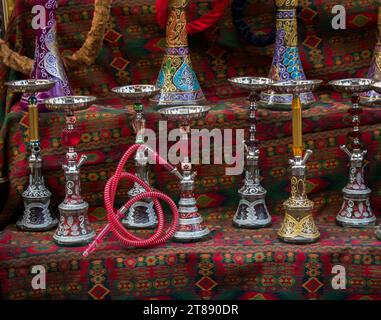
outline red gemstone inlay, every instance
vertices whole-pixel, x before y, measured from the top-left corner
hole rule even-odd
[[[81,135],[80,130],[76,129],[68,130],[70,129],[65,128],[62,132],[61,138],[62,140],[62,145],[65,146],[69,147],[73,147],[77,146],[80,142]]]

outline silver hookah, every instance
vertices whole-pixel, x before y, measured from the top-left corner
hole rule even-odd
[[[97,98],[88,96],[64,96],[45,100],[45,105],[47,109],[65,113],[66,123],[66,127],[63,129],[61,141],[63,146],[68,147],[66,155],[66,160],[62,167],[64,171],[65,179],[65,199],[59,206],[60,218],[59,225],[52,238],[60,245],[69,246],[79,246],[84,245],[92,241],[95,236],[95,233],[90,224],[87,213],[89,207],[88,203],[84,201],[81,195],[80,168],[87,159],[87,156],[82,154],[80,158],[74,148],[80,143],[81,132],[75,126],[77,119],[74,113],[77,111],[86,110]]]
[[[377,82],[372,85],[372,90],[373,90],[379,94],[379,98],[381,95],[381,82]],[[381,225],[379,225],[376,229],[376,235],[379,240],[381,240]],[[381,103],[381,99],[378,103],[379,104]]]
[[[257,125],[257,105],[260,100],[260,93],[269,89],[272,82],[270,79],[257,77],[235,77],[228,80],[233,86],[250,92],[249,101],[250,101],[249,118],[250,122],[249,135],[249,140],[243,142],[246,151],[245,162],[245,174],[243,187],[239,190],[240,200],[238,207],[233,219],[233,225],[239,228],[262,228],[271,225],[272,219],[268,211],[265,200],[267,192],[265,188],[261,185],[261,179],[259,167],[260,149],[260,142],[256,139]]]
[[[210,231],[204,224],[203,219],[198,210],[197,202],[194,196],[195,180],[197,173],[192,170],[192,164],[188,153],[181,159],[181,173],[176,174],[180,179],[180,198],[178,203],[179,219],[179,227],[173,238],[176,242],[194,242],[206,239],[209,235]],[[169,121],[173,121],[178,123],[181,134],[180,144],[188,150],[189,137],[191,129],[191,121],[203,118],[205,118],[211,107],[203,106],[179,106],[177,107],[169,107],[159,110],[160,114]]]
[[[50,210],[50,205],[51,193],[45,185],[42,170],[43,160],[42,160],[40,139],[39,132],[39,115],[37,105],[36,93],[48,91],[55,86],[56,82],[51,80],[40,80],[28,79],[30,80],[13,81],[5,83],[12,92],[23,93],[29,95],[28,102],[29,128],[29,140],[30,154],[28,160],[30,172],[29,177],[29,184],[27,189],[21,194],[24,202],[24,209],[23,214],[15,225],[20,229],[26,231],[47,231],[57,226],[58,222]]]
[[[113,92],[118,95],[124,100],[134,101],[134,110],[136,113],[134,128],[136,132],[135,144],[145,144],[144,140],[145,120],[142,101],[153,97],[159,93],[160,89],[153,85],[134,85],[118,87],[112,89]],[[154,204],[151,198],[147,198],[140,201],[131,206],[122,221],[122,222],[126,227],[135,229],[146,228],[148,229],[156,227],[158,222],[154,207]],[[149,185],[149,170],[147,148],[139,148],[136,153],[135,158],[135,175],[141,179]],[[134,183],[134,186],[129,190],[128,195],[130,199],[146,191],[144,188],[137,183]]]
[[[365,182],[364,171],[366,165],[365,158],[368,150],[363,150],[361,143],[360,120],[361,108],[359,104],[360,100],[360,94],[368,91],[372,88],[373,80],[369,79],[355,78],[347,79],[331,81],[330,85],[337,91],[346,93],[352,95],[352,107],[347,111],[352,117],[353,131],[348,135],[351,139],[351,143],[340,147],[347,155],[350,161],[349,178],[347,185],[343,189],[343,203],[341,208],[336,217],[336,222],[340,225],[346,227],[361,227],[373,225],[376,221],[376,217],[373,213],[370,203],[370,199],[371,189],[367,187]]]

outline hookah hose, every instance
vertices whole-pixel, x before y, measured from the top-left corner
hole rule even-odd
[[[140,148],[147,148],[148,152],[154,155],[156,162],[162,164],[165,168],[171,172],[177,172],[177,169],[161,158],[158,154],[142,144],[134,144],[126,151],[117,167],[115,174],[110,178],[106,184],[104,194],[104,200],[107,213],[107,217],[109,222],[98,235],[93,242],[89,244],[83,254],[86,257],[93,252],[106,235],[111,231],[120,242],[125,246],[131,246],[143,248],[161,244],[169,240],[176,232],[179,220],[179,216],[177,206],[171,198],[161,192],[155,191],[146,183],[134,174],[128,173],[123,171],[125,164],[134,153]],[[141,239],[130,232],[124,227],[120,221],[126,211],[134,204],[145,198],[152,198],[157,216],[158,220],[158,225],[156,230],[148,239]],[[121,180],[129,180],[142,186],[147,191],[138,195],[126,202],[124,206],[118,210],[114,210],[114,203],[116,192],[118,185]],[[172,211],[172,222],[167,232],[165,229],[165,219],[162,207],[158,199],[165,201],[170,207]]]

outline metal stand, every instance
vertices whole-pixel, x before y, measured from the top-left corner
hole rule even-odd
[[[285,217],[281,226],[278,232],[279,239],[285,242],[292,243],[309,243],[318,241],[320,234],[315,224],[312,214],[314,203],[308,199],[306,192],[306,164],[313,151],[307,149],[303,157],[304,147],[302,133],[302,106],[300,98],[301,93],[314,90],[319,86],[322,81],[316,80],[299,81],[279,82],[271,86],[275,92],[284,93],[293,93],[292,114],[293,138],[293,152],[294,158],[289,160],[291,167],[291,195],[289,199],[285,201],[283,205],[285,210]]]
[[[369,79],[346,79],[329,82],[335,90],[348,93],[352,95],[352,107],[347,111],[352,117],[353,130],[348,136],[351,142],[348,147],[344,145],[340,147],[348,156],[350,161],[349,180],[345,188],[343,188],[343,204],[336,218],[336,222],[340,225],[346,227],[362,227],[372,225],[376,222],[376,218],[372,211],[369,198],[371,191],[366,185],[364,176],[365,158],[367,151],[362,149],[361,142],[361,134],[359,129],[361,109],[359,105],[360,97],[360,93],[370,90],[373,81]]]
[[[65,246],[79,246],[84,245],[92,241],[95,236],[95,233],[90,224],[87,213],[89,205],[81,198],[80,173],[80,168],[87,158],[84,154],[78,160],[78,155],[75,151],[75,147],[80,143],[80,131],[74,127],[77,120],[74,114],[75,111],[83,110],[87,109],[96,98],[83,96],[65,96],[67,97],[52,98],[45,101],[46,107],[53,111],[66,112],[66,126],[63,130],[62,135],[62,144],[68,148],[66,155],[66,161],[63,167],[66,182],[65,187],[65,200],[59,205],[60,217],[59,225],[53,237],[57,244]]]
[[[58,220],[54,217],[49,208],[50,203],[51,193],[46,187],[44,183],[44,178],[42,174],[42,161],[39,131],[39,116],[37,104],[36,92],[43,92],[50,89],[55,85],[55,81],[47,80],[22,80],[5,83],[11,91],[16,92],[24,93],[29,95],[28,103],[29,125],[29,140],[31,153],[28,159],[30,171],[28,188],[23,192],[22,196],[24,203],[24,210],[23,214],[16,224],[19,229],[26,231],[47,231],[57,226]]]
[[[200,241],[208,237],[210,233],[209,229],[204,224],[202,216],[199,214],[196,200],[194,196],[194,179],[197,173],[192,171],[192,165],[187,154],[186,154],[181,162],[181,171],[182,178],[180,182],[180,198],[178,208],[180,216],[178,230],[173,237],[174,241],[181,242],[193,242]],[[204,118],[211,108],[203,106],[181,106],[161,109],[159,112],[170,121],[177,121],[180,125],[180,129],[182,133],[181,138],[181,144],[188,147],[190,128],[190,121],[196,119]]]
[[[144,117],[143,106],[142,100],[150,98],[158,94],[161,90],[157,87],[152,85],[133,85],[114,88],[111,90],[125,100],[134,100],[134,110],[136,114],[134,126],[136,134],[136,138],[135,142],[138,144],[144,144],[144,133],[146,121]],[[151,198],[147,198],[140,201],[131,206],[122,222],[127,227],[133,229],[151,229],[156,228],[158,222],[155,211],[153,202]],[[146,183],[149,184],[149,171],[147,150],[143,149],[136,151],[135,160],[135,174]],[[146,191],[138,184],[134,182],[134,186],[129,190],[128,195],[130,199]]]
[[[249,140],[244,142],[246,153],[244,186],[239,190],[240,200],[237,210],[233,219],[233,226],[240,228],[261,228],[269,226],[272,220],[267,208],[265,199],[267,192],[265,188],[261,185],[261,180],[259,168],[260,142],[256,139],[257,123],[257,104],[260,99],[260,92],[269,88],[272,81],[266,78],[242,77],[244,78],[235,78],[229,79],[230,83],[235,87],[249,90],[251,92],[249,98],[250,103],[249,116],[250,123],[249,132]]]

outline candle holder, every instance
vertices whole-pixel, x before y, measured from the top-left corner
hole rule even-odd
[[[181,171],[182,178],[180,182],[180,194],[179,207],[178,209],[180,217],[178,230],[173,237],[174,241],[183,242],[195,242],[207,238],[210,233],[209,229],[204,225],[202,217],[198,212],[197,203],[194,194],[194,188],[196,173],[192,171],[192,166],[188,152],[186,155],[182,155],[183,158],[181,162]],[[174,121],[178,123],[181,133],[182,133],[180,143],[188,150],[189,137],[191,130],[191,121],[198,119],[205,118],[211,107],[203,106],[179,106],[177,107],[170,107],[159,110],[160,114],[169,121]]]
[[[301,60],[298,46],[297,15],[298,0],[275,0],[275,5],[277,10],[276,15],[276,35],[274,56],[268,77],[274,81],[306,80],[306,78]],[[293,100],[292,94],[281,93],[271,90],[261,93],[261,104],[264,108],[289,111],[291,107]],[[308,91],[299,95],[304,108],[309,107],[315,100],[313,93]]]
[[[367,151],[362,149],[360,126],[360,116],[362,110],[359,104],[361,93],[369,91],[372,87],[373,80],[369,79],[354,78],[352,79],[347,79],[331,81],[329,84],[337,91],[349,94],[352,98],[352,107],[347,111],[352,117],[353,130],[348,134],[349,144],[340,147],[347,155],[350,160],[349,180],[345,188],[343,188],[343,204],[336,218],[336,222],[340,225],[346,227],[363,227],[375,224],[376,218],[372,211],[369,199],[372,190],[365,185],[364,170],[366,163],[365,159]]]
[[[312,211],[314,205],[313,201],[309,200],[306,193],[306,177],[307,171],[306,164],[312,153],[308,148],[304,154],[304,149],[302,133],[302,106],[300,96],[302,93],[315,91],[321,83],[321,80],[299,80],[295,81],[279,82],[272,85],[272,91],[279,93],[292,94],[293,98],[292,107],[292,118],[293,154],[294,158],[289,160],[291,167],[291,195],[289,199],[284,202],[285,216],[284,220],[278,232],[279,239],[288,243],[309,243],[318,241],[320,234],[316,226],[313,218]]]
[[[144,133],[146,120],[145,120],[142,101],[151,98],[160,92],[160,88],[152,85],[132,85],[128,86],[118,87],[111,89],[115,94],[119,95],[122,99],[127,100],[134,101],[134,110],[136,113],[134,127],[136,134],[135,144],[144,144]],[[131,206],[122,222],[127,227],[136,229],[145,228],[155,228],[157,225],[157,219],[152,198],[148,198],[137,202]],[[137,150],[135,157],[135,163],[136,175],[138,177],[149,185],[149,171],[147,150],[144,147]],[[142,186],[135,182],[133,188],[127,193],[130,199],[146,191]]]
[[[87,159],[87,156],[82,154],[80,159],[74,148],[80,143],[81,132],[76,126],[77,119],[74,112],[87,109],[97,98],[89,96],[67,96],[63,97],[52,98],[45,100],[45,105],[49,110],[61,112],[65,113],[66,123],[66,127],[63,129],[61,137],[62,145],[69,148],[66,154],[66,160],[62,167],[63,167],[66,182],[65,187],[65,200],[59,205],[60,217],[59,225],[53,237],[57,244],[67,246],[79,246],[87,244],[96,236],[90,224],[87,213],[89,205],[85,202],[81,196],[80,175],[80,168]]]
[[[233,225],[239,228],[262,228],[270,225],[272,220],[267,208],[265,200],[267,192],[265,188],[261,185],[261,180],[259,168],[260,144],[256,137],[257,127],[257,105],[260,99],[260,93],[270,88],[272,82],[269,78],[249,77],[236,77],[228,80],[233,86],[250,92],[248,100],[250,101],[249,118],[250,122],[249,133],[249,140],[243,142],[246,150],[245,175],[244,183],[243,187],[239,190],[240,200],[237,210],[233,219]]]
[[[21,194],[24,202],[24,210],[23,214],[16,224],[19,229],[27,231],[47,231],[57,226],[58,221],[51,212],[49,208],[50,203],[51,193],[46,187],[44,183],[44,178],[42,172],[42,160],[40,140],[39,129],[39,114],[37,106],[37,102],[36,93],[47,91],[54,87],[56,82],[52,80],[37,80],[32,79],[28,80],[24,80],[7,82],[6,84],[11,91],[19,93],[28,94],[29,136],[30,155],[28,160],[30,171],[28,188]]]

